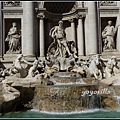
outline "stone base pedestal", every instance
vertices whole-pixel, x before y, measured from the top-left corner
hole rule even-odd
[[[116,52],[115,50],[113,51],[106,51],[101,54],[103,58],[109,58],[113,56],[116,56],[118,60],[119,58],[120,60],[120,51],[119,53],[116,49]]]
[[[40,57],[37,59],[44,60],[45,60],[45,57]]]
[[[13,61],[12,62],[16,59],[19,54],[4,54],[3,59],[4,59],[3,62],[7,61],[11,61],[9,62]],[[23,56],[26,60],[31,61],[35,60],[37,58],[33,55],[34,56],[29,56],[23,55]]]
[[[6,51],[8,52],[5,53],[10,54],[20,54],[22,52],[19,50],[15,52]]]

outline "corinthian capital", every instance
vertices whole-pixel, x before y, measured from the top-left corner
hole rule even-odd
[[[81,19],[86,16],[82,14],[80,14],[78,13],[76,16],[77,19]]]
[[[45,15],[43,13],[39,13],[37,16],[38,18],[43,19],[45,18]]]
[[[74,18],[70,18],[68,21],[72,23],[74,22]]]

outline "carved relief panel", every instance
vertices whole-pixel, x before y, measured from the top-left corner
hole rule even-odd
[[[113,1],[100,1],[99,4],[101,6],[116,6],[117,4],[117,2]]]
[[[4,3],[4,7],[21,7],[21,2],[19,1],[5,1]]]

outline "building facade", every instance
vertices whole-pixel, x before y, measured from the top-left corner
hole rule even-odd
[[[57,26],[59,21],[62,20],[63,22],[67,40],[69,41],[74,40],[77,51],[78,56],[86,56],[94,54],[103,54],[105,53],[104,48],[104,44],[102,36],[102,32],[107,25],[108,21],[112,21],[113,26],[115,27],[120,25],[120,2],[118,1],[92,1],[88,2],[90,1],[61,2],[35,1],[37,2],[27,1],[6,1],[2,2],[1,0],[0,5],[0,23],[1,21],[0,28],[0,52],[1,62],[4,63],[12,60],[11,56],[13,57],[21,53],[25,56],[29,57],[33,57],[37,56],[42,58],[46,56],[48,47],[52,43],[53,39],[49,36],[49,32],[52,27]],[[20,50],[19,52],[8,52],[10,48],[9,44],[10,44],[6,39],[13,22],[17,23],[17,28],[20,32],[19,44]],[[109,53],[114,53],[118,55],[120,52],[120,27],[117,27],[117,30],[115,35],[114,36],[114,51],[109,51]]]

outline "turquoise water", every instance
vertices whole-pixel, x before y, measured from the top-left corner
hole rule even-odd
[[[0,118],[42,118],[40,119],[45,118],[120,118],[120,111],[115,111],[105,110],[93,109],[95,110],[90,110],[81,112],[77,112],[65,113],[53,113],[41,112],[34,110],[29,110],[22,112],[18,112],[8,113],[0,116]]]

